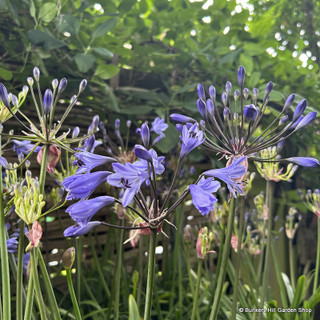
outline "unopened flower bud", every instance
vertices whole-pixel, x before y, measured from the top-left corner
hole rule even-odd
[[[238,89],[236,89],[234,93],[234,100],[237,101],[240,95],[240,93]]]
[[[136,287],[139,281],[139,272],[136,270],[135,269],[132,275],[132,282],[134,286],[135,287]]]
[[[295,98],[295,94],[290,94],[285,103],[283,109],[283,111],[286,111],[292,104]]]
[[[259,96],[259,90],[257,88],[253,88],[252,92],[254,100],[257,100]]]
[[[27,94],[29,90],[28,86],[24,85],[22,89],[23,94],[24,96],[27,95]]]
[[[63,253],[62,259],[63,267],[66,269],[71,269],[73,265],[75,258],[75,249],[76,248],[72,247],[68,249]]]
[[[225,107],[223,113],[224,118],[227,119],[229,115],[230,111],[231,110],[227,107]]]
[[[279,122],[279,125],[283,125],[288,121],[289,117],[290,116],[286,115],[282,117]]]
[[[85,79],[83,79],[80,84],[79,87],[79,91],[80,93],[84,91],[87,85],[87,80]]]
[[[62,187],[60,189],[59,187],[58,194],[58,199],[59,201],[63,199],[63,197],[65,189]]]
[[[203,128],[204,130],[205,126],[205,121],[201,119],[199,123],[200,124],[200,128]]]
[[[216,100],[216,91],[215,87],[211,85],[209,88],[209,95],[212,101],[215,102]]]
[[[259,108],[252,104],[250,105],[245,106],[244,110],[244,114],[248,119],[252,121],[256,119],[259,113]]]
[[[243,87],[245,79],[245,70],[243,66],[240,66],[238,69],[238,82],[240,87]]]
[[[243,93],[245,99],[247,100],[249,95],[249,89],[248,88],[244,88]]]
[[[52,82],[52,87],[54,91],[57,89],[58,85],[59,84],[58,79],[53,79]]]
[[[62,93],[66,88],[67,84],[67,80],[66,78],[62,78],[60,81],[58,89],[58,94]]]
[[[0,85],[0,98],[3,103],[6,107],[9,107],[10,106],[8,93],[6,88],[1,82]]]
[[[227,102],[227,95],[224,91],[221,96],[221,99],[224,106],[226,106]]]
[[[29,168],[31,164],[29,160],[27,160],[26,159],[25,164],[26,169],[28,169]]]
[[[265,92],[265,96],[264,97],[268,96],[272,90],[273,88],[273,83],[270,81],[266,86]]]
[[[43,100],[43,110],[45,115],[48,115],[50,112],[52,106],[53,100],[53,95],[51,90],[49,89],[48,88],[45,92]]]
[[[209,114],[213,117],[214,117],[214,105],[212,100],[210,99],[208,99],[207,102],[207,110]]]
[[[19,104],[17,96],[12,94],[11,99],[11,101],[14,107],[18,108],[19,106]]]
[[[226,87],[225,85],[227,95],[230,96],[231,94],[232,87],[232,83],[229,81],[227,81],[226,83]]]
[[[34,79],[38,82],[40,77],[40,71],[38,67],[34,67],[33,72]]]
[[[28,77],[27,80],[28,83],[30,87],[32,87],[34,83],[34,81],[32,77]]]
[[[204,101],[206,100],[205,91],[205,90],[202,84],[198,84],[197,88],[197,92],[199,99]]]
[[[80,132],[80,128],[77,126],[73,129],[72,134],[72,138],[74,138],[78,137],[78,136]]]
[[[72,105],[76,103],[77,99],[77,96],[75,95],[73,95],[70,100],[70,104],[72,104]]]
[[[126,124],[128,129],[129,128],[131,127],[131,120],[127,120]]]
[[[207,114],[207,109],[205,104],[203,100],[199,99],[197,101],[197,106],[200,113],[203,119],[204,118],[205,118]]]
[[[143,124],[142,124],[141,128],[141,132],[140,132],[142,140],[143,143],[146,148],[148,148],[150,140],[150,133],[148,125],[145,123]]]

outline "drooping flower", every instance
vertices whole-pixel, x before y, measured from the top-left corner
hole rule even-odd
[[[191,184],[189,187],[190,193],[192,197],[193,203],[199,212],[203,215],[207,215],[214,209],[214,205],[218,201],[212,193],[217,192],[221,185],[218,181],[213,180],[213,178],[207,178],[207,180],[203,176],[197,184]]]
[[[158,133],[158,137],[155,138],[152,144],[153,145],[160,141],[161,139],[165,137],[165,135],[163,132],[167,130],[169,124],[165,123],[165,120],[160,118],[161,117],[156,117],[152,123],[151,131],[156,133],[157,135]]]
[[[91,135],[91,136],[84,140],[82,147],[79,149],[84,150],[93,153],[96,147],[102,144],[102,142],[96,140],[94,134]]]
[[[115,173],[108,176],[107,181],[110,185],[121,188],[125,189],[122,200],[122,205],[125,207],[130,204],[134,197],[139,191],[142,184],[148,177],[148,175],[145,171],[141,170],[132,164],[130,163],[121,164],[119,163],[112,164]]]
[[[236,198],[236,192],[240,193],[241,194],[244,192],[243,187],[244,189],[244,184],[241,178],[244,176],[247,170],[244,165],[240,165],[242,162],[246,160],[246,157],[240,157],[242,158],[234,159],[231,165],[227,167],[219,169],[215,169],[209,170],[204,172],[204,175],[216,178],[225,182],[231,194]]]
[[[320,165],[319,159],[318,161],[317,159],[310,157],[291,157],[289,158],[283,159],[301,166],[308,167],[315,167]]]
[[[171,120],[174,121],[182,123],[186,123],[188,122],[192,123],[196,122],[196,120],[190,117],[184,115],[173,113],[175,114],[171,114],[170,117]]]
[[[79,174],[68,177],[63,180],[62,185],[68,193],[66,200],[79,199],[85,199],[89,197],[94,191],[98,186],[107,181],[107,177],[111,174],[107,171],[98,171],[98,172],[83,174]]]
[[[244,114],[248,119],[253,121],[254,120],[256,119],[259,113],[259,108],[252,104],[250,105],[245,106],[244,110]]]
[[[47,156],[47,162],[46,171],[52,174],[54,173],[54,169],[59,161],[61,151],[54,145],[50,145]],[[43,154],[44,147],[42,147],[39,152],[37,156],[37,160],[40,165],[41,165]]]
[[[148,150],[144,147],[140,145],[135,145],[134,149],[133,150],[136,156],[140,159],[145,160],[150,162],[152,161],[152,157]]]
[[[182,127],[182,134],[180,137],[182,144],[180,155],[180,160],[184,157],[195,148],[203,143],[205,139],[203,139],[203,131],[199,129],[198,124],[194,124],[188,129],[186,125]]]
[[[116,162],[116,159],[110,157],[94,154],[87,151],[82,151],[75,154],[73,155],[78,159],[73,162],[74,165],[78,165],[79,167],[76,172],[78,174],[88,172],[86,173],[90,173],[90,171],[96,167],[107,164],[107,163]]]
[[[79,221],[77,225],[74,225],[67,228],[64,232],[64,236],[74,238],[79,237],[89,232],[98,226],[101,225],[101,222],[97,221],[91,221],[87,223],[85,223],[81,221]]]
[[[28,155],[35,145],[30,142],[31,141],[26,140],[20,141],[15,139],[11,139],[13,140],[9,141],[13,143],[13,150],[16,151],[18,156],[23,155]],[[39,152],[41,148],[39,145],[34,151],[35,152]]]
[[[158,157],[157,152],[153,149],[148,150],[150,151],[147,150],[151,158],[149,161],[152,161],[155,171],[156,175],[160,175],[164,172],[165,168],[163,164],[165,157],[163,156]],[[149,169],[148,160],[147,162],[145,159],[139,158],[142,160],[134,162],[133,165],[135,167],[142,171],[144,171],[147,175],[149,179],[150,177],[149,173]]]

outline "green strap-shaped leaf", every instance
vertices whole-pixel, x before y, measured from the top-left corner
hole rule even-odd
[[[131,296],[130,294],[129,299],[129,320],[140,320],[141,318],[139,314],[139,311],[135,300],[132,294]]]

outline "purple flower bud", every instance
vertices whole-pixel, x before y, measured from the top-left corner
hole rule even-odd
[[[245,99],[247,100],[249,95],[249,89],[248,88],[244,88],[243,93]]]
[[[227,96],[226,92],[223,92],[221,96],[222,103],[223,103],[225,107],[227,103]]]
[[[273,88],[273,83],[270,81],[266,86],[265,93],[265,97],[269,95]]]
[[[302,129],[304,127],[308,126],[315,118],[317,114],[318,113],[314,111],[309,113],[308,113],[300,122],[296,127],[295,129],[296,131]]]
[[[290,94],[285,103],[283,109],[283,111],[286,111],[292,104],[295,98],[295,94]]]
[[[208,99],[207,102],[207,110],[209,114],[213,117],[214,117],[214,105],[211,99]]]
[[[76,103],[77,99],[77,96],[75,95],[73,95],[70,100],[70,104],[72,104],[72,105]]]
[[[282,138],[281,138],[278,143],[276,149],[277,147],[277,152],[280,152],[282,149],[285,143],[285,140]]]
[[[129,128],[131,127],[131,120],[127,120],[126,124],[128,129]]]
[[[119,130],[120,128],[120,119],[117,118],[115,121],[114,125],[115,129],[115,130]]]
[[[257,100],[259,96],[259,90],[257,88],[253,88],[252,92],[253,96],[254,99]]]
[[[243,66],[240,66],[238,69],[238,82],[240,87],[243,87],[245,79],[245,70]]]
[[[216,92],[215,87],[211,85],[209,88],[209,95],[212,101],[215,102],[216,100]]]
[[[206,118],[207,112],[205,103],[200,99],[198,99],[197,102],[197,106],[200,113],[202,117],[202,118]]]
[[[12,94],[11,99],[12,104],[16,107],[18,108],[19,104],[17,96]]]
[[[80,128],[77,126],[73,129],[72,134],[72,138],[74,138],[78,137],[78,136],[80,132]]]
[[[225,89],[226,87],[226,92],[228,96],[231,95],[232,85],[230,81],[228,81],[227,80],[226,85]]]
[[[297,189],[297,193],[300,198],[304,197],[303,196],[303,191],[302,193],[301,189]]]
[[[252,104],[250,105],[246,105],[244,109],[244,114],[248,119],[253,121],[254,120],[256,119],[259,113],[259,108]]]
[[[43,100],[43,110],[45,115],[48,115],[50,112],[52,105],[53,99],[53,95],[51,90],[49,89],[48,88],[45,92]]]
[[[3,103],[6,107],[9,107],[10,106],[9,99],[6,87],[1,83],[0,84],[0,98]]]
[[[296,164],[297,164],[301,166],[308,167],[315,167],[320,165],[319,159],[318,161],[317,159],[310,157],[290,157],[292,158],[283,159]]]
[[[67,84],[67,80],[66,78],[62,78],[60,81],[58,89],[58,93],[60,94],[61,93],[66,89]]]
[[[223,115],[225,119],[229,116],[230,110],[228,107],[225,107],[223,111]]]
[[[95,115],[92,120],[92,122],[89,127],[88,130],[87,134],[90,135],[88,134],[93,134],[98,130],[99,120],[100,122],[99,115]]]
[[[140,159],[145,160],[151,162],[153,161],[153,159],[151,155],[148,150],[144,147],[140,145],[135,145],[134,150],[133,150],[136,156]]]
[[[58,86],[58,79],[54,79],[53,78],[52,83],[53,90],[57,90],[56,89]]]
[[[202,99],[204,102],[206,99],[205,92],[204,88],[202,84],[198,84],[197,89],[197,91],[199,99]]]
[[[87,85],[87,81],[88,80],[84,79],[80,82],[79,89],[79,91],[80,93],[84,91]]]
[[[150,131],[148,126],[145,122],[143,125],[142,123],[141,130],[141,136],[143,144],[146,148],[148,148],[150,140]]]
[[[240,95],[240,93],[238,89],[236,89],[234,93],[234,100],[237,101]]]
[[[40,71],[38,67],[34,67],[33,70],[33,74],[34,78],[38,83],[40,76]]]
[[[22,89],[24,95],[26,95],[28,93],[29,89],[25,84]]]
[[[286,115],[282,117],[279,122],[279,125],[283,125],[288,121],[289,117],[290,116]]]
[[[0,157],[0,166],[4,167],[5,168],[9,168],[9,165],[7,161],[4,157]]]
[[[205,128],[205,121],[204,120],[200,120],[200,122],[199,123],[201,128]]]
[[[28,77],[27,80],[27,81],[30,87],[31,86],[32,87],[34,83],[34,81],[32,77]]]
[[[289,128],[291,129],[295,129],[300,122],[301,122],[304,117],[305,116],[301,116],[290,126],[290,122],[287,127],[291,127]]]
[[[190,122],[192,123],[196,122],[196,120],[190,117],[179,114],[178,114],[175,113],[170,115],[170,119],[173,121],[184,123]]]
[[[296,121],[303,113],[305,111],[307,104],[307,103],[306,99],[304,99],[300,101],[297,106],[294,112],[294,113],[293,117],[292,122]]]

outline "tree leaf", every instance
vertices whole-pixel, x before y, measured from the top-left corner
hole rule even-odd
[[[92,67],[95,60],[96,59],[94,55],[90,54],[79,53],[75,55],[75,60],[79,71],[85,73]]]
[[[113,57],[113,53],[105,48],[104,48],[97,47],[93,48],[93,51],[98,54],[102,56],[107,58],[111,58]]]
[[[105,35],[115,27],[117,23],[118,19],[114,18],[112,18],[108,20],[101,24],[94,30],[92,34],[92,38],[93,40],[101,36]]]
[[[53,20],[56,15],[57,11],[57,6],[56,4],[52,2],[47,2],[49,3],[46,3],[40,8],[39,13],[38,19],[40,19],[47,23]]]
[[[165,132],[166,137],[160,140],[156,145],[156,146],[162,153],[166,153],[170,151],[176,146],[179,141],[179,133],[176,128],[173,124],[169,123],[169,127],[168,128]]]
[[[52,50],[65,46],[67,45],[64,42],[57,39],[50,34],[49,33],[38,30],[29,30],[27,33],[29,39],[33,44],[48,50]]]
[[[99,64],[94,74],[96,76],[102,79],[106,80],[111,78],[118,74],[120,70],[117,66],[113,65],[110,64],[110,65]]]
[[[13,75],[12,74],[11,72],[5,69],[0,67],[0,78],[2,78],[4,80],[11,80]]]
[[[61,22],[58,27],[58,32],[62,33],[67,32],[71,34],[72,35],[77,35],[79,31],[80,27],[80,20],[72,15],[70,14],[63,14]]]

